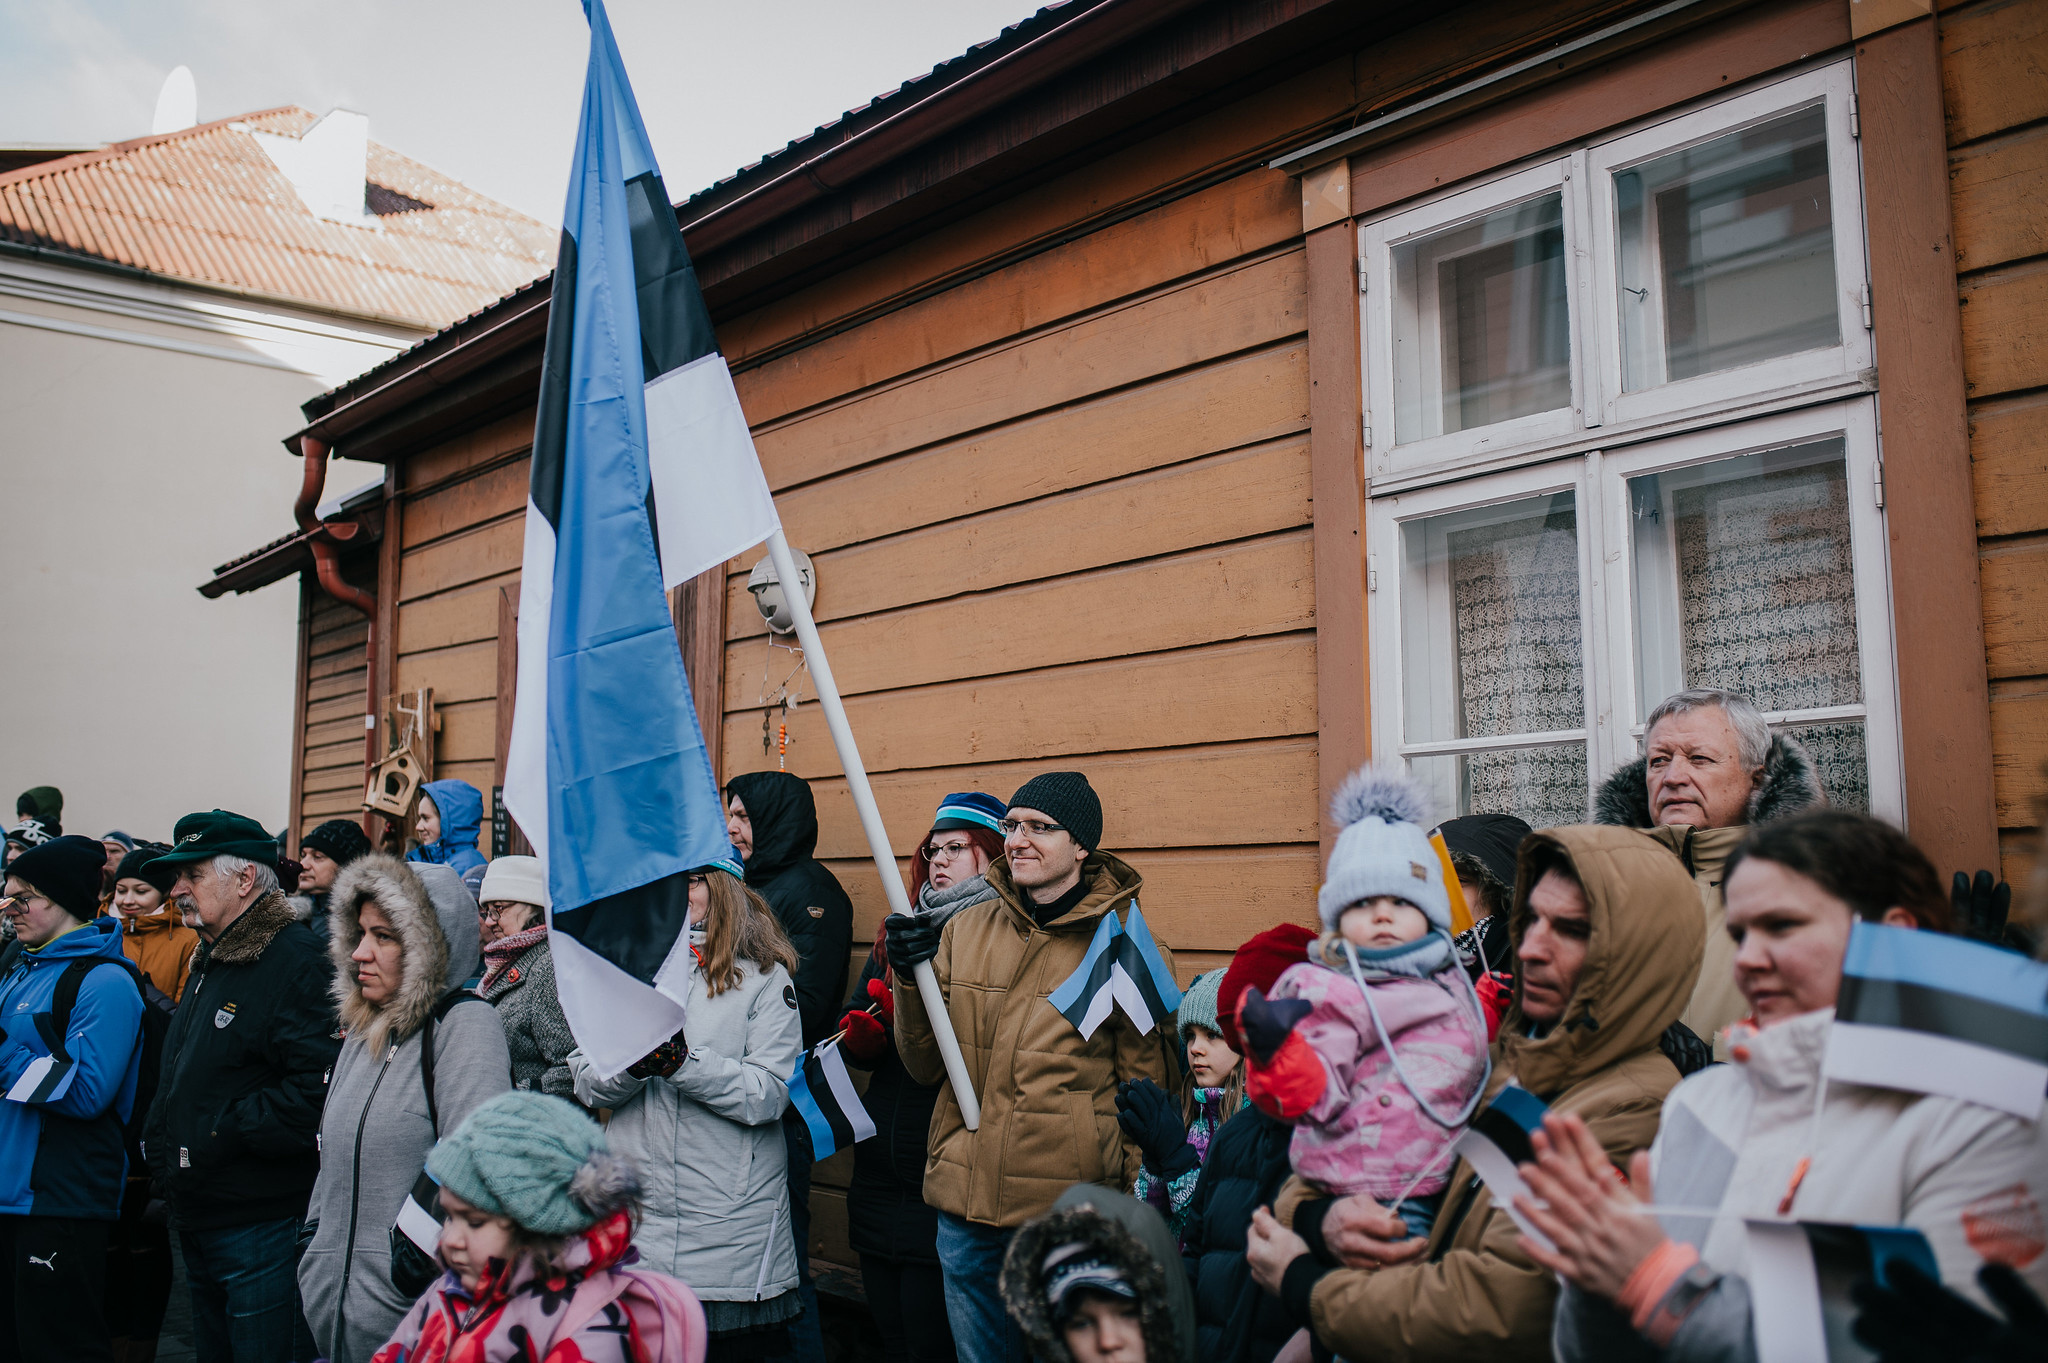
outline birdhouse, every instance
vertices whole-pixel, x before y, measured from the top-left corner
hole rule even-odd
[[[419,766],[411,752],[403,749],[382,760],[372,769],[363,802],[365,808],[385,815],[395,820],[403,820],[410,811],[423,779]]]

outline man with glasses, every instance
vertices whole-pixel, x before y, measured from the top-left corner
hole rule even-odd
[[[1101,801],[1081,772],[1051,772],[1035,777],[1017,791],[1001,824],[1005,857],[986,873],[996,898],[959,912],[938,929],[919,915],[894,915],[885,922],[887,952],[894,970],[897,1043],[906,1071],[920,1084],[943,1084],[946,1073],[911,971],[922,960],[933,965],[982,1110],[978,1131],[967,1131],[951,1087],[942,1088],[932,1126],[924,1185],[924,1200],[938,1212],[938,1246],[948,1315],[959,1357],[967,1363],[1023,1363],[1026,1343],[1005,1312],[997,1286],[1003,1258],[1017,1226],[1045,1212],[1071,1184],[1092,1182],[1125,1191],[1133,1184],[1142,1157],[1118,1124],[1115,1096],[1120,1082],[1145,1077],[1177,1092],[1183,1082],[1168,1036],[1156,1027],[1145,1033],[1115,1013],[1086,1040],[1045,998],[1078,969],[1105,914],[1123,915],[1142,887],[1138,872],[1099,848],[1103,823]]]

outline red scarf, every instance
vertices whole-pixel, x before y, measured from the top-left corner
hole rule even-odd
[[[480,995],[504,975],[525,951],[545,940],[547,927],[544,922],[483,946],[482,954],[486,963],[486,971],[476,987]]]

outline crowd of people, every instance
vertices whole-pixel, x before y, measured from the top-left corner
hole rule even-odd
[[[1974,1102],[1826,1079],[1821,1072],[1852,925],[1864,921],[2032,948],[1992,876],[1942,878],[1904,834],[1875,817],[1828,808],[1810,760],[1734,693],[1679,693],[1649,716],[1642,758],[1603,783],[1587,825],[1534,830],[1508,812],[1435,820],[1420,789],[1392,769],[1364,768],[1339,792],[1315,924],[1257,924],[1226,966],[1194,977],[1162,1027],[1124,1010],[1085,1032],[1048,998],[1085,966],[1111,915],[1135,920],[1144,877],[1106,847],[1104,807],[1083,773],[1044,772],[1010,794],[948,793],[910,859],[912,912],[886,918],[852,984],[853,905],[816,853],[818,818],[808,785],[782,771],[735,776],[723,794],[737,854],[688,874],[690,978],[683,1030],[618,1075],[601,1074],[578,1048],[555,995],[545,872],[533,857],[480,855],[481,795],[459,780],[427,784],[402,859],[340,819],[285,841],[221,809],[187,815],[167,843],[63,835],[57,790],[27,791],[8,835],[1,981],[0,1360],[153,1359],[180,1249],[203,1363],[439,1363],[443,1360],[826,1360],[811,1258],[812,1129],[789,1096],[806,1053],[830,1041],[867,1077],[844,1224],[890,1362],[1259,1363],[1312,1359],[1755,1359],[1747,1217],[1905,1227],[1924,1235],[1938,1275],[1903,1266],[1856,1286],[1856,1335],[1885,1360],[2048,1357],[2048,1125]],[[1458,1140],[1512,1086],[1547,1105],[1512,1205],[1462,1155]],[[915,975],[929,962],[981,1110],[969,1126]]]

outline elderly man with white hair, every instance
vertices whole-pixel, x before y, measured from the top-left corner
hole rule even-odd
[[[1706,947],[1700,975],[1682,1022],[1721,1051],[1718,1033],[1745,1015],[1748,1006],[1733,983],[1734,944],[1725,930],[1722,887],[1724,863],[1752,826],[1827,803],[1811,758],[1795,739],[1771,733],[1759,710],[1740,693],[1698,688],[1672,694],[1649,713],[1643,738],[1644,756],[1618,769],[1602,784],[1593,804],[1598,823],[1645,829],[1677,855],[1699,887],[1706,928]]]

